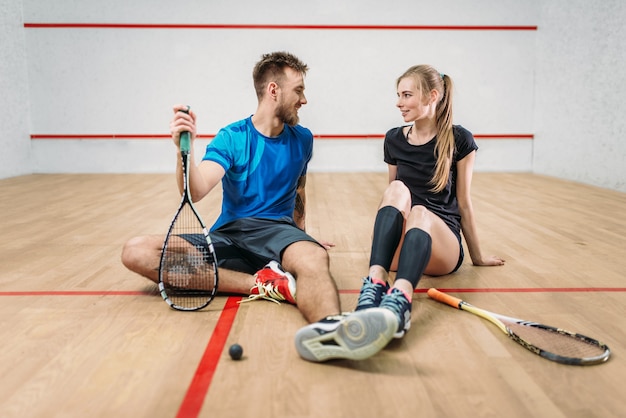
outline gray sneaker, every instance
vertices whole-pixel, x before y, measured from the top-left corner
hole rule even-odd
[[[396,315],[388,309],[373,308],[352,313],[331,317],[318,322],[310,324],[297,331],[295,338],[296,348],[300,356],[306,360],[314,362],[322,362],[333,359],[340,359],[361,360],[374,355],[384,348],[393,338],[398,326]]]
[[[382,297],[389,289],[388,283],[378,280],[375,281],[369,277],[365,277],[363,281],[355,311],[358,311],[375,307],[379,307]]]
[[[411,313],[412,303],[406,297],[402,291],[396,288],[392,288],[387,294],[383,295],[380,305],[379,307],[393,312],[396,317],[396,330],[393,338],[402,338],[411,325]]]

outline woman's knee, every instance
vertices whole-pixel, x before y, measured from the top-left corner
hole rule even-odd
[[[381,206],[393,206],[397,208],[403,212],[406,208],[410,207],[411,201],[411,195],[409,190],[405,184],[399,180],[395,180],[390,183],[383,194],[382,202]]]
[[[425,206],[421,205],[414,205],[411,209],[407,219],[406,229],[417,228],[423,229],[429,231],[432,223],[431,216],[434,216]]]

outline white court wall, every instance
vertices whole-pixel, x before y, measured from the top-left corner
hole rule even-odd
[[[262,53],[278,50],[290,50],[310,65],[306,81],[308,104],[300,111],[301,123],[325,138],[316,140],[310,171],[384,171],[381,137],[387,129],[403,123],[395,106],[395,78],[412,64],[429,63],[451,76],[456,84],[455,120],[476,134],[480,149],[476,167],[479,171],[532,171],[533,139],[523,138],[503,138],[497,136],[533,135],[536,30],[256,29],[75,28],[25,27],[28,62],[29,97],[31,106],[32,161],[34,172],[172,172],[174,149],[166,138],[173,103],[189,103],[199,115],[199,133],[209,139],[221,126],[254,113],[256,102],[251,79],[251,69]],[[538,23],[538,3],[531,0],[430,1],[400,0],[391,4],[374,0],[285,2],[226,1],[69,1],[24,0],[25,23],[199,24],[320,25],[391,25],[532,26]],[[208,139],[196,144],[201,151]],[[152,135],[158,138],[136,139]]]
[[[537,60],[536,113],[533,170],[539,173],[626,192],[626,49],[623,44],[626,37],[626,3],[622,0],[555,0],[542,3],[538,37]]]
[[[27,174],[31,173],[30,138],[29,119],[30,113],[29,109],[26,52],[22,14],[22,0],[0,0],[0,146],[0,178]]]

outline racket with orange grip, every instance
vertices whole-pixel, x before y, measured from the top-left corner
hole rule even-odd
[[[592,338],[586,336],[550,326],[497,314],[474,306],[458,298],[439,291],[434,288],[430,288],[427,293],[430,298],[458,309],[469,312],[489,321],[495,325],[513,340],[532,352],[549,360],[568,365],[591,365],[606,362],[610,356],[610,349],[604,344]]]

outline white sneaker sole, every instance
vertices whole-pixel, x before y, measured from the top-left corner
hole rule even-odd
[[[342,359],[359,360],[367,358],[379,352],[391,341],[398,327],[397,319],[394,313],[386,309],[378,308],[372,308],[351,313],[338,323],[313,323],[302,328],[296,333],[295,340],[296,348],[301,357],[308,361],[319,362],[334,359]]]

